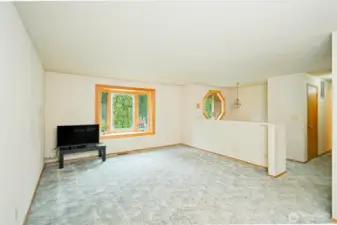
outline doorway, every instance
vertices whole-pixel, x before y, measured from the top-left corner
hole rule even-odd
[[[307,90],[307,161],[308,161],[318,156],[318,103],[318,89],[316,86],[310,85],[308,83]]]

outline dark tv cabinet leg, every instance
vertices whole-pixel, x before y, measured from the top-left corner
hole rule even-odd
[[[102,150],[100,149],[98,149],[98,157],[102,157]]]
[[[59,152],[59,169],[65,168],[64,167],[64,156],[62,152]]]
[[[103,162],[106,161],[106,147],[103,147],[102,152],[102,160]]]

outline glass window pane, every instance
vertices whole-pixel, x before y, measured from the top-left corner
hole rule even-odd
[[[213,101],[214,106],[213,106],[214,108],[213,111],[214,109],[213,114],[213,119],[215,119],[219,117],[222,111],[222,104],[221,100],[218,95],[214,95],[213,98],[214,98]]]
[[[114,94],[112,98],[112,106],[113,122],[114,128],[118,129],[121,128],[132,128],[133,126],[133,98],[131,95],[115,94]]]
[[[107,99],[108,93],[106,92],[102,92],[101,97],[101,118],[100,122],[101,120],[100,128],[102,133],[106,132],[107,130]]]
[[[148,95],[146,94],[142,94],[140,95],[139,96],[139,122],[138,126],[140,131],[144,131],[148,129]]]
[[[208,92],[207,93],[204,98],[203,103],[203,113],[207,120],[208,119],[218,119],[216,120],[222,119],[225,113],[225,100],[220,91],[212,90]]]
[[[206,115],[208,118],[212,118],[212,114],[214,113],[212,113],[213,109],[212,111],[213,105],[212,100],[212,96],[209,96],[205,99],[204,104],[204,111]]]

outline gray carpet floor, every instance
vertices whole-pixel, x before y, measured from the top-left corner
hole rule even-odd
[[[28,220],[28,225],[159,225],[220,224],[239,223],[330,223],[331,199],[331,155],[327,154],[317,158],[305,164],[291,162],[287,162],[288,173],[276,179],[268,176],[265,170],[240,162],[198,150],[182,146],[177,146],[140,153],[125,155],[109,158],[104,164],[98,159],[90,159],[65,163],[65,168],[59,171],[56,164],[46,165]]]

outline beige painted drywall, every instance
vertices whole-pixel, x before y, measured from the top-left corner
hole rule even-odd
[[[1,122],[0,131],[1,135],[0,162],[0,225],[22,225],[40,175],[43,166],[44,150],[44,72],[39,59],[19,16],[14,6],[10,3],[0,3],[0,106]]]
[[[268,134],[267,138],[268,148],[268,174],[272,176],[276,176],[280,174],[285,172],[287,170],[286,161],[286,130],[284,125],[280,124],[273,124],[267,123],[268,125]]]
[[[191,130],[187,131],[191,134],[191,139],[185,144],[198,148],[223,155],[231,157],[258,165],[266,167],[268,166],[267,157],[268,156],[267,152],[268,150],[267,145],[268,143],[267,138],[268,132],[267,125],[259,123],[236,121],[210,120],[202,118],[195,120],[192,125]]]
[[[182,116],[182,137],[183,143],[192,146],[213,152],[232,157],[263,166],[268,166],[267,161],[267,142],[268,124],[264,123],[258,123],[246,121],[234,121],[229,119],[233,109],[231,105],[235,98],[231,94],[232,90],[227,88],[217,88],[212,86],[198,85],[187,85],[183,87]],[[196,106],[198,103],[202,105],[202,101],[205,95],[209,90],[220,90],[225,97],[227,112],[222,121],[208,120],[202,115],[202,107],[198,108]],[[269,150],[276,150],[277,148],[278,153],[274,152],[273,156],[278,155],[278,160],[273,160],[274,166],[271,172],[275,173],[285,171],[285,147],[285,143],[285,138],[281,137],[282,132],[279,132],[278,126],[273,125],[274,131],[273,141]],[[245,104],[249,99],[257,104],[266,105],[265,94],[266,86],[258,86],[256,87],[247,87],[244,91],[243,98]],[[254,103],[243,110],[248,114],[254,110]],[[266,115],[261,113],[260,109],[255,110],[262,115]],[[235,118],[244,119],[240,115]],[[250,92],[253,97],[249,97]],[[241,135],[245,139],[243,142]],[[275,128],[278,132],[276,135]]]
[[[256,85],[244,87],[239,88],[239,96],[243,106],[238,109],[233,106],[233,104],[236,98],[236,88],[221,88],[213,86],[190,84],[192,85],[185,85],[183,89],[183,93],[182,97],[184,104],[182,105],[183,113],[183,119],[184,123],[182,135],[183,135],[182,139],[187,141],[192,138],[190,138],[190,130],[192,125],[194,121],[203,118],[202,111],[202,101],[204,97],[209,90],[218,90],[222,93],[225,98],[226,104],[226,113],[222,120],[244,121],[249,122],[267,122],[267,85],[263,84]],[[200,108],[195,107],[199,103]]]
[[[325,129],[326,135],[327,133],[326,138],[324,142],[324,150],[332,150],[332,121],[333,115],[332,113],[333,109],[332,101],[333,101],[332,97],[333,91],[333,86],[332,81],[327,81],[326,84],[326,90],[325,95],[327,99],[327,104],[325,104],[324,109],[326,113],[323,119],[325,121],[325,125],[323,128],[324,131]]]
[[[191,132],[193,124],[196,120],[200,120],[205,118],[202,113],[202,100],[209,90],[219,90],[225,98],[226,104],[226,113],[223,119],[225,120],[227,119],[231,109],[230,104],[228,93],[228,89],[211,86],[201,85],[190,84],[192,85],[187,85],[183,86],[181,107],[182,109],[182,137],[183,143],[191,143],[192,138],[192,134]],[[199,104],[200,108],[197,108],[197,104]]]
[[[282,76],[268,79],[268,122],[275,123],[282,123],[286,125],[287,137],[287,158],[303,162],[307,161],[307,84],[311,84],[318,87],[318,93],[320,93],[320,85],[321,79],[318,77],[314,77],[307,74],[295,74],[293,75]],[[326,118],[329,113],[327,110],[329,109],[328,105],[331,104],[331,98],[323,98],[318,97],[318,154],[321,154],[329,150],[328,137],[332,133],[328,131]],[[329,85],[327,85],[326,91],[329,92]]]
[[[227,88],[228,97],[230,110],[226,118],[228,120],[242,121],[259,122],[267,122],[267,84],[259,84],[261,85],[256,85],[244,87],[240,87],[239,90],[238,95],[242,104],[240,108],[235,108],[233,105],[237,95],[237,90],[234,88]]]
[[[318,77],[307,75],[305,77],[305,83],[313,85],[318,87],[318,143],[318,154],[322,154],[332,149],[332,143],[331,139],[332,133],[332,129],[331,125],[332,121],[332,100],[331,96],[332,90],[332,83]],[[321,88],[321,81],[325,82],[325,97],[321,98],[320,94]],[[305,107],[307,107],[307,102],[305,102]],[[305,113],[307,114],[307,110]],[[307,141],[307,136],[306,139]]]
[[[182,88],[181,86],[134,82],[112,79],[107,79],[94,77],[55,73],[51,72],[46,72],[46,127],[45,132],[46,138],[46,148],[45,157],[55,157],[56,137],[56,129],[57,125],[89,124],[95,123],[95,84],[104,84],[131,87],[137,87],[154,88],[156,91],[155,95],[156,111],[156,122],[155,120],[156,131],[156,135],[125,138],[102,140],[107,146],[107,152],[110,153],[127,150],[131,150],[151,147],[181,143],[181,104]]]

